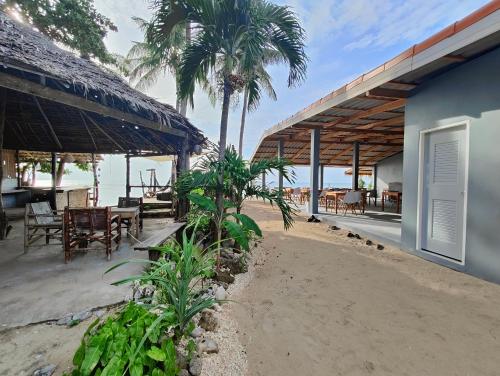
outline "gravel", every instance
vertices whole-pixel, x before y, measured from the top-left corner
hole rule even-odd
[[[219,352],[216,354],[203,354],[203,367],[202,376],[244,376],[247,372],[247,359],[245,349],[239,341],[237,333],[239,332],[238,324],[232,316],[232,305],[236,303],[226,303],[222,305],[222,311],[214,312],[219,322],[219,327],[216,332],[212,332],[208,335],[218,344]],[[236,275],[234,283],[230,284],[227,290],[227,299],[237,302],[239,297],[243,292],[246,286],[248,286],[253,278],[255,271],[255,266],[259,264],[261,257],[262,250],[259,245],[253,249],[252,254],[247,261],[249,266],[248,272]]]

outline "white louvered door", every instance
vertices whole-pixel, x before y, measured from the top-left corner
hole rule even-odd
[[[422,249],[457,260],[462,261],[464,222],[465,179],[466,153],[466,128],[463,126],[450,128],[429,133],[426,152],[428,157],[426,165],[427,170],[425,175],[424,194],[425,199],[424,203],[425,219]]]

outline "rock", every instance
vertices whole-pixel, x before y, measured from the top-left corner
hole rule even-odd
[[[231,274],[229,270],[222,270],[222,269],[215,273],[215,279],[218,281],[230,284],[231,283],[233,283],[235,279],[234,277],[235,276]]]
[[[56,365],[50,364],[36,370],[35,371],[33,375],[34,376],[51,376],[54,372],[56,368]]]
[[[186,369],[181,369],[180,374],[179,372],[179,376],[190,376],[190,374],[188,370]]]
[[[202,362],[201,358],[197,357],[193,357],[190,362],[189,365],[189,373],[193,376],[197,376],[201,375],[202,369]]]
[[[72,316],[72,321],[77,321],[79,322],[84,321],[91,317],[92,315],[92,311],[82,311],[77,313]]]
[[[368,239],[366,242],[366,245],[369,246],[373,245],[373,242],[372,241]]]
[[[190,336],[194,338],[198,338],[203,335],[203,334],[205,331],[204,329],[198,326],[199,327],[195,327],[195,328],[190,334]]]
[[[214,331],[217,329],[218,325],[218,321],[214,314],[214,312],[209,310],[205,310],[201,312],[201,317],[199,321],[199,326],[207,331]]]
[[[233,274],[237,274],[244,273],[248,271],[248,267],[245,256],[242,254],[237,254],[232,251],[224,250],[221,251],[221,265],[228,269]]]
[[[378,244],[377,247],[378,250],[383,250],[384,248],[384,246],[380,244]]]
[[[216,290],[214,295],[215,299],[219,301],[221,300],[225,300],[227,296],[226,290],[225,290],[223,286],[219,286]]]
[[[198,342],[198,349],[199,353],[201,353],[205,352],[208,354],[214,353],[218,353],[219,352],[218,345],[215,341],[210,338],[205,338]]]
[[[187,369],[188,367],[188,360],[184,353],[185,352],[180,349],[176,349],[176,364],[179,369]]]
[[[135,282],[133,286],[133,299],[134,301],[138,301],[145,298],[153,296],[154,292],[155,292],[155,286],[154,286],[150,284],[141,285],[139,282]]]
[[[352,238],[356,237],[355,236],[353,233],[349,232],[347,235],[347,237]]]
[[[69,315],[64,317],[60,319],[56,322],[56,325],[65,326],[67,326],[71,324],[73,320],[72,317],[73,315],[71,314]]]
[[[221,312],[222,311],[222,307],[217,303],[215,303],[212,307],[213,310],[217,312]]]
[[[335,225],[331,226],[330,225],[330,230],[336,231],[341,229]]]
[[[356,234],[354,235],[356,239],[362,239],[360,235],[358,234]]]
[[[100,318],[105,315],[106,311],[104,310],[96,310],[95,312],[94,310],[94,315],[98,318]]]

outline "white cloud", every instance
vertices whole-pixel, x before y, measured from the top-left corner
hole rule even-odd
[[[351,50],[368,47],[388,47],[403,42],[415,42],[436,31],[444,24],[453,22],[463,15],[469,13],[489,1],[485,0],[356,0],[328,0],[312,2],[308,0],[292,0],[291,4],[303,20],[311,45],[322,44],[326,37],[342,38],[352,40],[345,45],[345,50]]]

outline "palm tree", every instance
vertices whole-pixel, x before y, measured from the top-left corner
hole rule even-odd
[[[264,89],[270,98],[275,101],[277,97],[273,87],[271,78],[264,66],[281,62],[285,62],[276,50],[268,49],[263,51],[263,56],[255,67],[254,66],[250,72],[245,72],[246,76],[245,82],[246,82],[243,94],[243,104],[241,117],[238,150],[239,156],[242,157],[243,143],[244,134],[247,112],[254,110],[257,108],[260,102],[261,94],[261,90]]]
[[[229,107],[232,94],[246,86],[242,72],[251,72],[262,59],[263,51],[267,49],[276,51],[289,66],[288,86],[293,86],[304,78],[306,70],[307,60],[304,50],[305,33],[295,14],[289,7],[272,4],[264,0],[175,0],[165,1],[156,0],[159,6],[155,16],[158,21],[152,29],[154,33],[169,35],[177,24],[188,21],[193,22],[194,35],[192,41],[186,47],[182,55],[179,73],[179,93],[182,98],[190,98],[192,104],[194,87],[196,83],[202,84],[212,77],[216,78],[222,98],[219,145],[219,162],[223,162],[226,148]],[[219,186],[217,190],[217,208],[223,212],[223,171],[219,171]]]
[[[138,17],[133,17],[134,21],[138,24],[141,30],[145,32],[144,41],[135,43],[129,51],[122,65],[122,70],[130,79],[138,89],[145,89],[156,83],[159,77],[169,72],[174,76],[176,84],[176,95],[178,90],[177,80],[181,57],[182,52],[191,37],[191,29],[188,21],[177,25],[170,34],[160,36],[150,31],[154,26],[154,19],[150,22]],[[184,116],[186,116],[187,110],[187,99],[181,100],[177,94],[176,101],[176,109]]]

